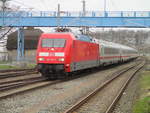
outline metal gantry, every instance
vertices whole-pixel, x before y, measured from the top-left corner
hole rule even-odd
[[[55,27],[59,25],[57,24],[60,24],[59,26],[82,27],[80,26],[95,27],[142,27],[144,28],[145,26],[150,27],[150,11],[111,11],[97,12],[93,11],[79,12],[71,12],[59,11],[59,13],[56,11],[50,11],[30,12],[21,11],[15,12],[10,12],[8,11],[3,14],[3,12],[0,12],[0,26],[22,27],[28,26],[43,27]],[[58,23],[58,17],[60,18],[59,20],[60,22]],[[3,20],[4,17],[4,22]]]
[[[150,26],[150,11],[106,11],[106,10],[102,12],[98,11],[84,11],[76,12],[60,11],[59,7],[58,6],[58,11],[37,11],[32,12],[22,11],[0,11],[0,27],[19,27],[18,34],[18,55],[17,59],[20,60],[23,58],[24,58],[24,38],[23,27],[30,27],[28,26],[35,27],[58,27],[56,26],[64,27],[68,26],[69,27],[115,27],[126,27],[145,28],[145,27],[149,28]]]
[[[23,27],[19,27],[18,32],[18,41],[17,45],[18,43],[17,48],[17,54],[18,52],[17,57],[17,61],[22,61],[24,58],[24,31]]]

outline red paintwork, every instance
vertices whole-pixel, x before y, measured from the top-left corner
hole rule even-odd
[[[42,34],[39,40],[37,51],[36,60],[37,58],[37,64],[43,63],[46,64],[64,64],[65,68],[65,72],[70,72],[70,65],[74,62],[82,62],[98,60],[108,59],[121,58],[129,58],[131,56],[135,56],[133,55],[121,55],[120,57],[120,53],[117,57],[117,55],[113,56],[101,56],[101,53],[99,53],[99,48],[100,44],[93,43],[84,41],[77,40],[73,34],[71,33],[51,33],[49,34]],[[52,48],[43,48],[41,46],[41,40],[45,38],[61,38],[66,39],[66,43],[65,47],[61,48],[53,48],[55,50],[52,50]],[[51,54],[48,56],[44,56],[40,57],[39,54],[41,52],[47,52]],[[55,56],[54,53],[56,52],[64,52],[65,54],[65,56]],[[63,58],[66,60],[62,61],[58,61],[59,58]],[[39,61],[38,59],[40,58],[44,58],[44,61]]]
[[[42,34],[39,40],[37,51],[37,55],[36,59],[37,59],[37,64],[41,63],[50,64],[64,64],[65,66],[65,70],[66,72],[70,72],[70,67],[71,63],[76,62],[86,61],[93,60],[98,60],[99,55],[98,48],[99,48],[98,44],[77,40],[76,39],[73,35],[74,34],[68,33],[58,33],[54,34]],[[52,51],[51,48],[42,48],[41,45],[41,40],[45,38],[65,38],[67,40],[66,45],[64,48],[53,48],[56,49]],[[44,56],[40,57],[46,59],[43,61],[39,61],[38,59],[40,58],[39,53],[40,52],[50,52],[51,54],[50,56],[42,57]],[[63,57],[57,57],[52,54],[56,52],[64,52],[65,54],[65,56]],[[65,58],[65,60],[64,62],[56,60],[59,58]],[[68,65],[69,63],[69,67]]]
[[[67,65],[65,64],[70,64],[71,59],[70,58],[71,55],[70,54],[72,44],[75,39],[72,34],[68,33],[70,34],[66,33],[55,33],[53,34],[42,34],[39,40],[37,51],[37,55],[36,59],[37,59],[37,63],[53,64],[63,64]],[[55,50],[51,50],[52,48],[42,48],[41,45],[41,40],[45,38],[58,38],[62,39],[60,38],[66,39],[66,44],[64,48],[53,48]],[[39,53],[40,52],[47,52],[51,53],[49,56],[43,57],[44,56],[40,57],[46,59],[43,61],[39,61],[38,59],[40,58]],[[64,52],[65,54],[65,56],[64,57],[60,56],[56,56],[52,55],[56,52]],[[57,61],[59,60],[56,60],[60,58],[64,58],[66,60],[64,61]],[[69,66],[66,71],[69,72],[70,68]]]
[[[94,60],[98,60],[99,54],[99,48],[98,44],[94,43],[87,42],[78,40],[75,40],[74,43],[73,51],[72,58],[72,62],[76,62],[87,61],[92,60],[90,61]]]

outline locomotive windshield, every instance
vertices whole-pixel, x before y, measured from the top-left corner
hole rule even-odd
[[[66,42],[66,40],[64,39],[54,39],[50,38],[52,39],[45,38],[47,39],[43,39],[42,42],[42,47],[64,47]]]

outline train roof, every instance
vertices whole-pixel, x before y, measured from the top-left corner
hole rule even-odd
[[[77,40],[79,40],[89,42],[94,42],[93,38],[89,36],[80,34],[76,34],[78,35],[75,35]]]
[[[136,51],[136,49],[130,47],[120,44],[112,42],[102,40],[98,40],[98,43],[103,46],[115,48],[119,48],[124,49]]]
[[[78,34],[70,32],[58,32],[54,33],[44,33],[41,35],[51,35],[49,34],[54,35],[62,35],[60,34],[65,35],[70,35],[74,36],[75,39],[78,40],[89,42],[93,43],[94,42],[95,42],[92,37],[88,36],[89,35]]]
[[[120,44],[112,42],[106,41],[99,39],[94,38],[87,35],[73,33],[71,32],[55,32],[53,33],[43,33],[43,35],[49,34],[56,35],[54,34],[58,35],[56,34],[60,35],[61,34],[66,35],[70,35],[75,36],[73,37],[77,40],[86,41],[87,42],[96,43],[106,47],[117,48],[125,49],[130,50],[136,51],[136,49],[130,47]]]

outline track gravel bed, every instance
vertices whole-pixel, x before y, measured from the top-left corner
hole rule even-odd
[[[0,79],[0,84],[1,84],[5,82],[13,81],[18,80],[27,79],[35,77],[41,77],[41,74],[27,74],[29,75],[21,76],[13,77]]]
[[[0,99],[13,96],[14,95],[18,94],[22,94],[24,92],[31,91],[31,90],[40,88],[46,86],[53,84],[57,83],[55,82],[57,81],[51,82],[53,81],[40,81],[38,82],[33,83],[20,87],[19,86],[16,88],[14,88],[4,91],[3,90],[0,94]]]
[[[124,93],[123,94],[123,95],[120,99],[115,108],[113,113],[132,113],[133,105],[135,101],[136,103],[136,100],[139,95],[140,91],[139,88],[140,90],[139,81],[140,77],[140,73],[137,73],[132,79],[128,86],[127,87]]]
[[[14,72],[16,71],[12,72],[11,71],[9,72],[10,71],[6,72],[0,73],[0,76],[5,75],[18,73],[23,73],[27,71],[20,71]]]
[[[130,71],[125,73],[126,74],[121,75],[121,76],[110,83],[110,84],[100,91],[86,103],[82,106],[76,111],[74,112],[81,113],[105,113],[106,110],[110,104],[113,100],[116,95],[117,95],[120,90],[121,86],[123,86],[126,80],[129,78],[131,70]]]
[[[20,95],[14,96],[10,98],[0,100],[0,113],[44,113],[60,113],[65,110],[78,100],[80,98],[85,95],[94,88],[98,86],[101,82],[102,83],[110,77],[111,73],[114,73],[117,69],[121,69],[125,67],[130,65],[131,64],[126,64],[115,68],[106,70],[91,74],[87,76],[82,77],[77,79],[64,82],[51,86],[43,88],[26,93]]]
[[[5,69],[1,70],[0,68],[0,73],[11,72],[16,72],[27,71],[31,71],[36,69],[36,67],[34,68],[30,68],[18,69]]]
[[[13,74],[26,73],[32,72],[36,70],[22,70],[20,71],[10,71],[4,72],[0,72],[0,76],[6,75],[11,74],[9,75]]]

